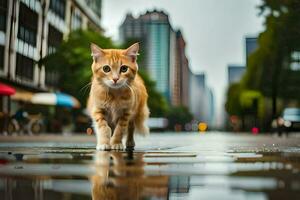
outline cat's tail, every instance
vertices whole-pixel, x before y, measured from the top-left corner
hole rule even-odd
[[[148,126],[143,124],[144,125],[136,124],[135,127],[135,132],[141,135],[145,136],[149,135],[149,131],[150,133],[149,128]]]
[[[146,136],[148,135],[150,131],[149,132],[149,128],[146,123],[147,123],[147,120],[149,116],[149,110],[147,106],[144,106],[143,110],[136,116],[135,121],[135,132],[141,135]]]

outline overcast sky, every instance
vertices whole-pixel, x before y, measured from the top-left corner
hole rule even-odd
[[[191,70],[195,73],[205,72],[207,79],[207,85],[213,89],[214,94],[216,101],[217,121],[220,122],[222,110],[223,109],[227,85],[227,64],[236,64],[240,65],[245,63],[245,47],[244,40],[245,36],[256,36],[264,29],[262,17],[258,17],[259,9],[256,7],[261,4],[261,0],[103,0],[102,24],[106,32],[106,36],[111,36],[114,40],[118,40],[118,28],[123,21],[127,12],[131,12],[136,17],[148,10],[158,9],[164,11],[169,14],[171,25],[176,29],[180,28],[187,43],[186,53],[189,60]]]

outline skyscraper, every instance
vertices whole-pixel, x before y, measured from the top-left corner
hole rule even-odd
[[[189,89],[190,97],[190,110],[193,115],[194,115],[194,119],[198,122],[204,122],[208,124],[209,126],[213,126],[214,114],[214,98],[212,90],[207,86],[206,81],[206,77],[204,73],[196,74],[191,73],[190,84],[190,91]]]
[[[177,73],[176,82],[174,83],[177,94],[175,97],[180,99],[179,100],[180,104],[185,106],[189,108],[190,106],[190,99],[192,94],[189,93],[189,88],[191,87],[190,82],[191,77],[193,74],[190,69],[188,60],[185,53],[186,45],[186,43],[180,30],[179,29],[176,33],[177,57],[176,55],[177,65],[176,64]]]
[[[204,98],[205,92],[205,86],[206,88],[205,81],[205,74],[201,73],[202,74],[191,74],[190,83],[189,93],[191,94],[192,98],[190,98],[190,100],[189,105],[190,103],[190,109],[193,114],[195,119],[198,120],[204,121],[205,112],[204,114],[205,102]]]
[[[246,63],[248,63],[248,57],[258,48],[257,37],[246,37],[245,40],[246,57]]]
[[[239,82],[241,79],[246,70],[246,67],[242,66],[232,65],[228,65],[228,82],[229,84]]]
[[[168,15],[161,11],[153,10],[152,12],[148,11],[144,14],[139,16],[138,18],[134,18],[131,14],[127,14],[125,19],[120,28],[120,39],[122,43],[128,40],[135,39],[140,41],[142,46],[141,54],[143,54],[144,61],[140,63],[141,69],[145,69],[156,82],[156,89],[166,97],[168,101],[174,105],[178,105],[181,104],[180,93],[180,71],[182,60],[177,58],[183,56],[180,54],[184,53],[184,46],[178,46],[178,33],[171,27]],[[182,37],[181,33],[179,37]]]

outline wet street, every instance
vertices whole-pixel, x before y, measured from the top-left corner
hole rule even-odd
[[[148,138],[138,137],[136,141],[137,146],[134,152],[95,151],[95,140],[94,136],[67,135],[63,136],[48,135],[32,137],[28,136],[14,137],[0,137],[0,199],[6,200],[19,199],[86,199],[105,200],[126,199],[130,200],[141,199],[210,199],[234,200],[253,199],[257,200],[274,199],[300,199],[300,136],[280,137],[268,135],[235,134],[214,132],[204,134],[194,133],[171,133],[151,134]]]

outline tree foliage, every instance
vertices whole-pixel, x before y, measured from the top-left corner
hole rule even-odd
[[[291,71],[290,65],[292,52],[296,51],[300,51],[300,0],[286,0],[282,1],[272,0],[263,0],[261,5],[259,7],[261,16],[265,17],[265,25],[266,29],[258,36],[258,49],[248,57],[248,61],[247,70],[243,78],[240,83],[230,86],[228,91],[226,107],[227,112],[231,114],[236,113],[240,113],[243,109],[241,105],[236,103],[240,102],[238,96],[247,90],[255,90],[263,95],[272,99],[272,114],[274,118],[277,114],[277,98],[288,99],[300,99],[300,88],[297,86],[300,85],[300,71]]]
[[[293,87],[300,84],[300,79],[295,78],[295,76],[299,75],[299,72],[290,73],[291,54],[295,51],[300,51],[300,0],[287,0],[283,1],[269,0],[264,0],[262,5],[260,6],[261,14],[265,16],[265,22],[266,30],[260,34],[258,40],[259,48],[249,57],[246,75],[243,80],[243,84],[248,88],[252,89],[256,89],[262,92],[265,96],[272,97],[274,100],[279,97],[284,98],[295,98],[299,99],[300,95],[299,96],[300,89]],[[290,77],[294,77],[294,80],[291,81]]]
[[[44,59],[43,61],[46,67],[46,70],[53,71],[59,71],[59,88],[64,92],[66,92],[78,98],[82,104],[82,105],[86,105],[86,101],[89,91],[89,85],[91,78],[92,73],[91,68],[92,61],[90,49],[90,44],[94,43],[98,45],[102,48],[114,48],[115,46],[110,38],[106,37],[95,32],[79,30],[71,33],[66,41],[64,41],[54,54],[52,54]]]
[[[187,123],[191,122],[193,118],[193,116],[185,106],[172,106],[167,113],[167,117],[169,121],[168,125],[170,129],[172,129],[176,126],[175,125],[179,124],[183,126]]]
[[[225,109],[229,115],[235,115],[239,116],[242,115],[242,109],[239,98],[240,98],[240,93],[241,95],[242,89],[241,84],[237,83],[234,83],[230,85],[227,91],[227,100],[225,104]]]
[[[53,71],[58,71],[60,75],[59,82],[59,89],[78,98],[83,105],[85,105],[89,92],[90,83],[92,74],[91,67],[92,62],[90,50],[90,44],[95,43],[104,49],[109,48],[127,48],[138,40],[130,40],[119,46],[115,45],[111,39],[95,32],[79,30],[74,32],[69,35],[68,40],[64,41],[55,53],[45,58],[42,62],[46,65],[46,70]],[[138,70],[145,83],[149,95],[148,104],[151,112],[151,116],[156,117],[160,117],[165,116],[168,109],[168,105],[166,100],[161,93],[158,92],[155,87],[156,82],[152,80],[144,70]],[[142,52],[138,59],[139,63],[143,61],[143,54]]]
[[[148,104],[150,111],[151,114],[149,115],[152,117],[165,117],[167,112],[169,108],[168,104],[164,96],[159,92],[157,90],[155,87],[156,83],[157,82],[153,81],[145,71],[140,70],[139,73],[140,75],[143,79],[146,86],[149,98],[148,99]]]

